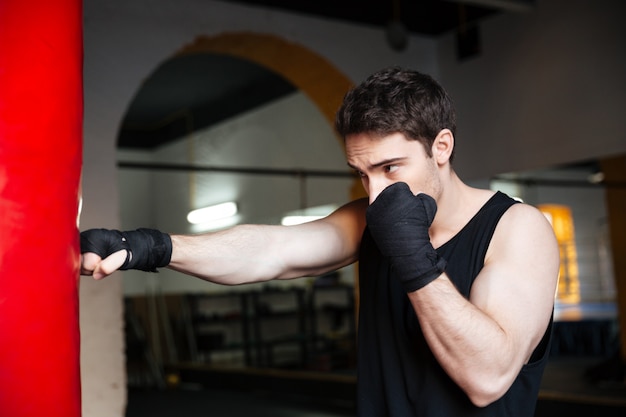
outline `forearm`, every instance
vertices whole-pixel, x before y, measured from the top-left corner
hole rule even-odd
[[[213,282],[228,285],[233,285],[277,279],[287,279],[299,277],[320,275],[337,269],[356,261],[361,236],[364,228],[363,214],[368,200],[361,199],[347,204],[323,219],[295,226],[261,225],[241,225],[219,232],[200,235],[171,235],[152,229],[140,229],[130,232],[102,229],[92,229],[81,232],[81,275],[91,275],[96,279],[101,279],[120,269],[137,269],[153,271],[166,266],[177,271]]]
[[[416,292],[409,293],[409,297],[419,320],[424,335],[434,355],[447,373],[465,392],[476,405],[484,406],[499,398],[510,387],[522,364],[517,357],[513,342],[498,323],[485,313],[471,303],[460,294],[445,274]]]
[[[288,279],[306,276],[316,276],[342,267],[356,260],[357,238],[352,238],[339,227],[336,220],[321,220],[296,226],[260,225],[240,225],[224,231],[209,234],[190,236],[176,235],[172,237],[173,249],[169,268],[213,282],[228,285],[234,285],[278,279]],[[358,235],[353,230],[352,235]]]
[[[168,267],[177,271],[209,281],[227,285],[234,285],[268,280],[281,277],[287,271],[279,255],[279,245],[276,232],[280,226],[240,225],[226,231],[199,235],[171,235],[173,247],[171,261]]]

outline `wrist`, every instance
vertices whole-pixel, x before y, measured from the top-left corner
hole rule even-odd
[[[407,292],[412,292],[418,290],[427,285],[444,273],[447,265],[446,260],[438,254],[430,242],[426,242],[419,248],[415,248],[410,255],[400,256],[390,256],[389,259],[396,279],[399,279]]]
[[[171,237],[167,234],[155,229],[141,228],[133,231],[121,232],[129,246],[129,255],[120,270],[136,269],[151,272],[157,272],[157,268],[168,266],[171,261],[172,247]]]
[[[394,269],[406,292],[409,293],[419,290],[432,282],[441,276],[445,271],[447,263],[445,259],[437,255],[429,267],[423,269],[423,264],[421,269],[414,268],[416,262],[411,262],[411,264],[406,267],[397,267],[398,262],[392,262],[394,265]],[[406,259],[401,262],[408,262]]]

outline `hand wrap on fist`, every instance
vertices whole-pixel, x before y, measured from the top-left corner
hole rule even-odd
[[[407,184],[403,183],[395,183],[385,189],[367,209],[366,216],[368,228],[382,255],[388,258],[396,274],[401,281],[407,292],[418,290],[440,276],[445,270],[446,262],[435,250],[430,242],[429,228],[435,216],[436,210],[436,204],[433,198],[425,194],[413,195]]]
[[[123,249],[127,250],[127,256],[125,262],[120,268],[122,270],[135,269],[152,272],[157,272],[157,268],[166,266],[170,263],[172,251],[171,237],[167,234],[153,229],[140,228],[134,231],[124,231],[101,229],[92,229],[82,232],[80,236],[81,253],[92,252],[98,255],[103,259],[116,252]]]

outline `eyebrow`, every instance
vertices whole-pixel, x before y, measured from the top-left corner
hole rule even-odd
[[[367,168],[371,168],[370,169],[392,164],[400,162],[407,159],[407,157],[394,157],[396,158],[391,158],[372,164]],[[351,168],[355,170],[360,171],[361,170],[357,167],[347,162],[347,165]]]

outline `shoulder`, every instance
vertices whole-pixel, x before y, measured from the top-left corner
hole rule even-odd
[[[349,202],[342,206],[339,210],[346,210],[354,212],[356,214],[360,214],[364,215],[365,211],[369,205],[368,198],[360,198]]]
[[[522,311],[529,314],[526,308],[531,305],[540,306],[541,311],[549,312],[553,301],[560,261],[559,250],[553,230],[546,217],[535,207],[522,203],[516,203],[507,209],[498,223],[488,248],[483,267],[472,288],[472,299],[479,305],[493,302],[500,308],[507,304],[515,305]],[[498,294],[505,299],[504,304],[490,300],[490,294]],[[538,336],[545,328],[540,332],[537,327]]]
[[[340,207],[325,219],[329,223],[342,228],[346,227],[351,228],[357,228],[362,232],[365,226],[365,215],[368,204],[368,198],[361,198],[347,203]]]
[[[368,198],[363,198],[355,200],[343,205],[328,216],[315,223],[324,224],[331,227],[344,239],[348,239],[354,242],[359,242],[366,224],[365,217],[365,213],[368,206]]]
[[[361,198],[349,202],[343,205],[338,208],[325,218],[321,220],[333,222],[340,221],[347,221],[351,222],[356,221],[365,221],[365,213],[368,206],[368,198]]]
[[[488,252],[488,257],[494,253],[515,255],[522,259],[525,255],[540,255],[545,258],[558,258],[558,247],[552,226],[544,214],[534,206],[523,203],[515,203],[505,211],[497,225]]]
[[[525,228],[529,226],[532,226],[531,230],[552,231],[552,228],[548,219],[539,209],[531,205],[524,203],[514,203],[506,210],[502,217],[501,222],[505,228]]]

